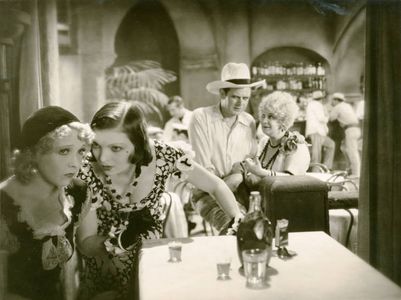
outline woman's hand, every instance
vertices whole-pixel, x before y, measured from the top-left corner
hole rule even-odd
[[[263,169],[259,160],[256,156],[255,158],[249,158],[245,159],[245,165],[248,171],[254,174],[260,176],[264,176]]]
[[[275,175],[276,173],[270,170],[264,170],[258,158],[256,157],[254,158],[246,158],[244,162],[246,167],[249,172],[260,177],[271,176]]]

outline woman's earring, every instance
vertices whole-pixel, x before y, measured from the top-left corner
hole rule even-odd
[[[38,172],[38,170],[36,168],[32,167],[30,171],[30,172],[32,175],[36,175]]]

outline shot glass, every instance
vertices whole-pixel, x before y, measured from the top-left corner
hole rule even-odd
[[[253,289],[260,289],[265,287],[266,266],[267,258],[268,254],[266,249],[250,249],[242,251],[244,270],[245,275],[246,279],[246,287]]]
[[[168,244],[169,252],[169,257],[170,255],[168,262],[175,263],[181,262],[181,260],[182,244],[179,242],[171,242]]]
[[[217,280],[229,280],[231,279],[229,275],[231,267],[231,257],[226,257],[222,256],[224,257],[219,257],[216,262],[217,270]]]

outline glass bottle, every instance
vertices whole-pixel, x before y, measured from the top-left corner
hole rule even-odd
[[[249,198],[249,209],[243,220],[238,227],[237,236],[237,249],[241,264],[242,266],[242,252],[243,250],[259,248],[260,249],[267,249],[268,255],[266,265],[268,265],[272,254],[273,232],[273,228],[271,223],[262,210],[261,205],[261,194],[257,191],[252,191]]]

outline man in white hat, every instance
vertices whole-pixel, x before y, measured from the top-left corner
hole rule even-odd
[[[328,127],[327,125],[329,117],[324,108],[322,102],[324,95],[322,91],[318,90],[312,93],[312,100],[308,104],[306,111],[306,123],[305,136],[309,138],[312,144],[311,151],[311,163],[322,163],[330,169],[332,168],[335,151],[335,142],[331,138],[327,136],[328,132]]]
[[[215,105],[196,109],[193,113],[189,128],[189,138],[196,155],[196,161],[225,181],[234,193],[242,180],[242,174],[231,174],[233,164],[242,161],[247,157],[255,155],[257,148],[255,135],[256,131],[254,118],[245,111],[251,96],[251,89],[264,85],[264,80],[252,83],[248,66],[243,63],[235,63],[231,62],[224,66],[221,73],[221,80],[211,82],[205,87],[210,93],[219,95],[220,99],[219,103]],[[230,221],[213,198],[204,193],[195,193],[194,199],[197,209],[201,216],[218,230],[223,229]]]
[[[332,96],[332,102],[333,108],[330,113],[330,121],[338,120],[340,126],[344,129],[345,137],[342,149],[343,149],[349,162],[351,167],[351,171],[352,175],[359,177],[360,173],[360,157],[358,149],[358,141],[361,136],[361,131],[359,127],[359,122],[355,112],[350,104],[345,101],[346,100],[344,94],[340,93],[334,93]]]

